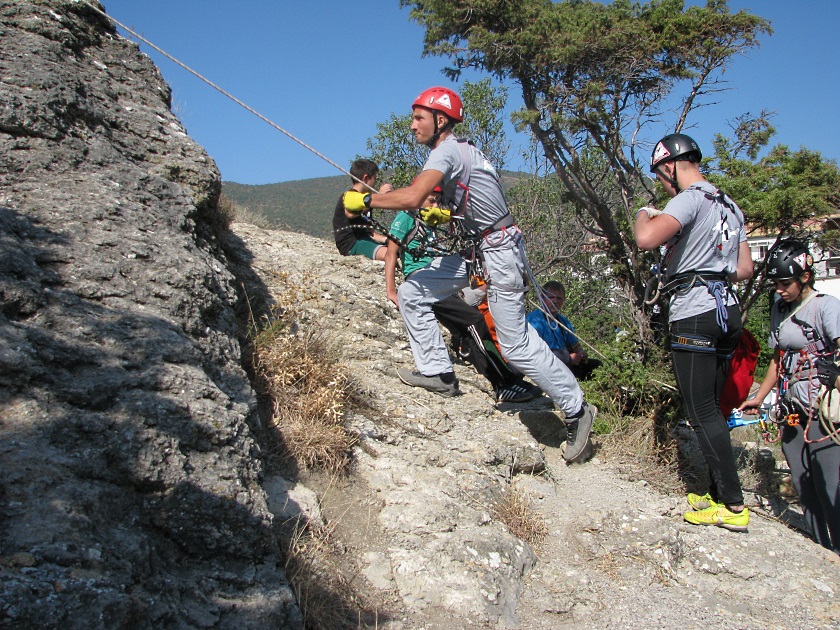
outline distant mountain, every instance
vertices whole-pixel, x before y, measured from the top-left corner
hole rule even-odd
[[[332,239],[332,217],[338,197],[349,187],[350,178],[344,174],[339,176],[317,178],[262,185],[247,185],[230,182],[223,182],[223,193],[236,203],[266,216],[274,226],[299,232],[326,239]]]
[[[328,240],[332,239],[332,218],[337,200],[350,184],[349,175],[335,176],[261,185],[248,185],[231,182],[223,182],[223,193],[236,203],[266,216],[275,227],[301,232]],[[507,171],[502,171],[502,184],[505,192],[524,174]]]

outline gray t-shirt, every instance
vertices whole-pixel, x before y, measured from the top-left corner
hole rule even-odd
[[[826,347],[830,352],[837,347],[835,340],[840,338],[840,300],[824,294],[818,294],[809,301],[792,317],[787,319],[793,310],[799,306],[799,302],[789,303],[779,300],[772,307],[770,317],[771,328],[768,342],[771,348],[778,348],[786,352],[790,351],[790,359],[783,359],[782,366],[788,378],[796,377],[788,390],[787,398],[794,400],[808,410],[810,400],[815,399],[821,385],[816,376],[816,369],[812,370],[809,388],[809,374],[808,365],[796,367],[799,360],[799,351],[804,349],[812,364],[819,356],[814,353]]]
[[[431,151],[423,170],[437,170],[444,174],[442,186],[444,203],[455,209],[461,199],[462,193],[457,183],[467,176],[464,164],[464,154],[470,155],[471,167],[467,184],[469,189],[467,204],[465,211],[465,227],[469,230],[482,231],[492,226],[509,213],[497,172],[484,155],[476,148],[466,143],[460,143],[453,135],[449,135],[440,145]],[[459,144],[463,144],[467,150],[463,152]]]
[[[718,191],[712,184],[702,181],[681,192],[669,201],[662,213],[673,216],[681,225],[680,231],[666,243],[666,277],[670,279],[677,275],[689,272],[719,273],[728,276],[736,271],[740,243],[747,240],[742,212],[730,198],[726,197],[732,208],[717,200],[709,202],[704,192],[714,194]],[[715,299],[706,286],[698,286],[671,296],[669,321],[675,321],[697,315],[716,308]],[[738,304],[737,298],[732,291],[726,291],[726,305]]]

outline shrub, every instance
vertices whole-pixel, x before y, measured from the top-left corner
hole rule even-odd
[[[623,418],[641,415],[653,416],[671,408],[675,404],[676,387],[663,351],[657,347],[651,350],[646,364],[642,362],[636,342],[629,335],[617,338],[614,344],[603,350],[602,366],[593,372],[591,379],[582,383],[586,399],[599,407],[600,418],[596,433],[610,433],[614,424],[623,425]]]

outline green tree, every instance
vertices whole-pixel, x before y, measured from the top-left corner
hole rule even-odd
[[[734,122],[732,138],[717,134],[714,142],[715,154],[704,161],[703,168],[708,179],[732,197],[744,212],[750,233],[802,238],[818,245],[824,250],[838,251],[837,230],[823,230],[825,219],[840,214],[840,170],[834,161],[823,158],[820,153],[802,147],[795,152],[784,145],[777,145],[769,149],[764,157],[759,157],[760,152],[766,148],[775,132],[770,120],[773,115],[763,110],[759,116],[742,115]],[[763,261],[758,261],[758,272],[742,289],[742,310],[746,313],[763,293]]]
[[[401,0],[402,6],[411,7],[411,18],[425,28],[424,54],[447,56],[453,62],[446,72],[455,79],[466,67],[484,70],[503,80],[512,80],[521,87],[524,106],[514,118],[536,138],[578,212],[587,217],[602,240],[618,281],[631,288],[638,302],[642,297],[650,259],[636,248],[631,227],[633,211],[655,193],[645,167],[650,148],[639,140],[647,129],[656,129],[656,139],[669,130],[681,130],[695,108],[705,104],[721,89],[720,76],[735,55],[757,44],[757,35],[771,31],[767,21],[743,11],[731,14],[725,0],[708,0],[705,7],[684,7],[682,0],[656,0],[646,3],[617,0],[607,4],[583,0],[520,0],[516,3],[503,0]]]
[[[477,82],[465,81],[460,90],[465,112],[464,121],[456,126],[454,130],[457,136],[470,138],[485,154],[499,171],[504,167],[510,147],[504,131],[502,113],[507,103],[507,87],[493,86],[489,77]],[[379,164],[381,169],[390,173],[390,181],[396,188],[408,185],[421,169],[427,158],[429,149],[417,143],[410,130],[412,119],[410,113],[402,116],[392,113],[387,122],[377,124],[377,134],[366,143],[370,158]]]

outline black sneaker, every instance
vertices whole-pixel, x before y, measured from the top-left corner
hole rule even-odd
[[[499,386],[495,390],[496,403],[508,402],[513,403],[525,402],[532,400],[535,396],[533,388],[521,382]]]
[[[397,370],[398,376],[403,383],[415,387],[421,387],[429,391],[449,397],[460,396],[462,393],[459,388],[459,383],[453,372],[431,376],[424,376],[418,371],[401,368]]]
[[[594,419],[597,414],[597,408],[584,401],[581,414],[577,417],[567,418],[567,436],[565,449],[563,455],[568,464],[585,461],[591,457],[593,449],[590,435]]]

